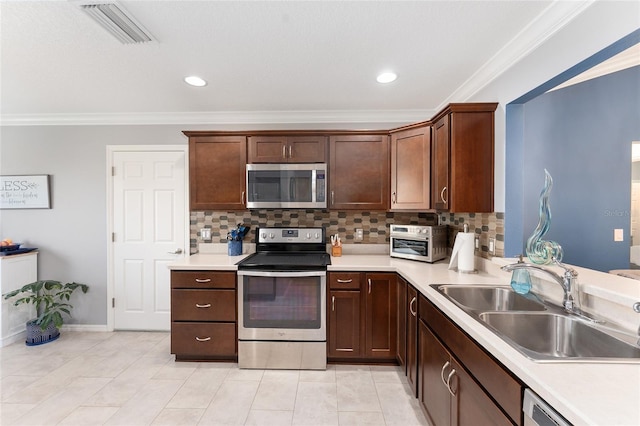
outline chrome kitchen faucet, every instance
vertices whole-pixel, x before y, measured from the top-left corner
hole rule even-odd
[[[564,294],[562,303],[565,310],[569,313],[574,314],[595,322],[604,322],[593,318],[581,310],[579,306],[578,285],[577,279],[578,273],[572,268],[560,262],[555,257],[551,259],[554,264],[562,268],[564,272],[562,276],[553,271],[537,265],[522,263],[516,263],[503,266],[501,269],[510,272],[522,269],[537,271],[542,272],[549,276],[563,288]]]

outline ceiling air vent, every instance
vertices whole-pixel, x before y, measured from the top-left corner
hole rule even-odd
[[[104,3],[100,4],[83,4],[79,7],[101,26],[115,37],[123,44],[144,43],[153,41],[151,35],[139,24],[120,6],[113,3]]]

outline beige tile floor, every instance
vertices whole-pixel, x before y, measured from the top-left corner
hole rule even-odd
[[[415,398],[411,396],[400,367],[391,366],[329,365],[326,371],[242,370],[232,363],[204,363],[176,362],[170,353],[170,333],[138,332],[89,333],[82,332],[64,332],[58,340],[41,346],[27,347],[21,342],[0,348],[0,425],[213,425],[217,424],[256,425],[427,425]]]

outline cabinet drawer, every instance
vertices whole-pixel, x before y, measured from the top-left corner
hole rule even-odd
[[[439,338],[465,367],[500,406],[511,419],[518,424],[520,421],[523,389],[521,383],[514,377],[459,328],[421,294],[419,300],[419,312],[420,320],[430,327]]]
[[[172,323],[171,330],[171,352],[178,357],[182,356],[191,357],[236,357],[236,327],[235,323],[201,323]]]
[[[171,271],[171,288],[217,288],[236,289],[236,272],[230,272],[198,271]]]
[[[235,290],[210,290],[188,289],[173,289],[171,293],[172,298],[171,303],[172,321],[236,321],[236,297]]]
[[[347,289],[360,290],[360,280],[361,274],[357,272],[332,272],[328,274],[329,276],[329,288],[337,290],[343,289]]]

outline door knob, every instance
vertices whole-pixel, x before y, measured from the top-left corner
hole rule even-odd
[[[167,252],[170,254],[182,254],[183,250],[181,248],[177,248],[176,250],[172,252]]]

